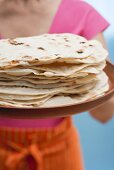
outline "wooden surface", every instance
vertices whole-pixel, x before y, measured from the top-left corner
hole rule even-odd
[[[111,63],[107,62],[107,67],[106,65],[105,71],[107,74],[109,78],[110,84],[110,88],[108,92],[104,95],[98,98],[94,99],[84,102],[83,102],[79,104],[70,105],[54,107],[46,108],[37,108],[39,109],[34,108],[30,108],[26,109],[22,108],[8,108],[0,107],[0,116],[2,117],[19,118],[30,118],[30,119],[34,118],[38,119],[41,118],[58,117],[63,117],[72,115],[87,111],[92,109],[104,103],[114,95],[114,67]]]

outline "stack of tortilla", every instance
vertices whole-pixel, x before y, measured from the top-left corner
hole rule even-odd
[[[97,40],[88,41],[84,38],[80,36],[71,34],[43,34],[45,35],[24,38],[10,39],[1,40],[0,43],[0,106],[23,107],[46,107],[72,104],[75,103],[79,103],[104,94],[109,88],[107,75],[105,74],[103,70],[106,64],[107,52]]]

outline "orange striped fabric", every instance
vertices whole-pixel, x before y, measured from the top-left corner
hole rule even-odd
[[[56,127],[52,128],[44,129],[20,129],[4,128],[0,128],[0,170],[83,170],[83,164],[80,146],[79,137],[77,132],[74,126],[73,126],[71,118],[65,118],[63,122]]]

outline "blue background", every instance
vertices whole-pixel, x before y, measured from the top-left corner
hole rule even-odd
[[[85,165],[85,169],[88,170],[114,170],[114,119],[113,119],[109,122],[106,124],[101,124],[96,121],[92,118],[90,117],[88,113],[84,113],[74,117],[74,121],[79,131],[80,135],[83,153],[84,157]],[[114,0],[108,0],[110,1],[104,0],[101,1],[97,0],[85,0],[88,2],[92,4],[111,24],[111,25],[105,33],[106,34],[104,34],[107,41],[107,46],[108,46],[111,58],[111,59],[114,63]]]

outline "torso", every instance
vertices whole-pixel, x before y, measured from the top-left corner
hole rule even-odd
[[[0,1],[0,34],[1,32],[3,38],[8,37],[27,36],[36,35],[49,32],[50,33],[65,33],[67,32],[76,34],[84,36],[89,39],[95,36],[96,33],[98,33],[98,29],[94,26],[98,24],[99,26],[100,31],[104,30],[108,25],[108,24],[93,8],[83,1],[78,0],[39,0],[41,1],[36,0],[32,1],[33,0],[28,0],[28,2],[36,2],[38,6],[37,8],[36,4],[33,8],[31,3],[30,5],[29,3],[29,7],[22,9],[21,6],[17,7],[17,12],[15,15],[11,15],[7,14],[9,16],[4,15],[4,17],[1,17],[2,9],[1,2],[5,1],[10,2],[14,2],[12,1],[18,2],[20,3],[26,1],[24,0],[14,0],[10,1],[6,0],[1,0],[3,1]],[[32,127],[51,127],[55,126],[63,120],[61,119],[56,118],[58,119],[35,120],[31,121],[32,120],[22,120],[16,121],[13,119],[4,119],[0,119],[0,126],[4,126],[8,125],[14,127],[25,127],[23,128]],[[28,11],[34,10],[33,15],[29,15]],[[91,17],[95,18],[95,22],[91,22]],[[45,4],[41,6],[40,2]],[[23,10],[21,15],[19,11]],[[60,8],[59,5],[61,1],[62,1]],[[91,15],[90,11],[94,11]],[[36,13],[38,12],[38,8],[39,8],[39,13],[41,14]],[[88,17],[88,22],[85,22]],[[54,16],[56,13],[57,12],[55,19]],[[52,5],[48,8],[49,6],[47,5]],[[77,13],[79,15],[74,15]],[[59,7],[59,11],[58,12],[58,7]],[[12,10],[9,11],[12,13]],[[42,20],[41,18],[40,16],[42,16]],[[101,21],[99,24],[99,20]],[[22,111],[21,114],[23,114]],[[10,19],[11,16],[11,21]],[[51,25],[51,30],[50,28]]]

